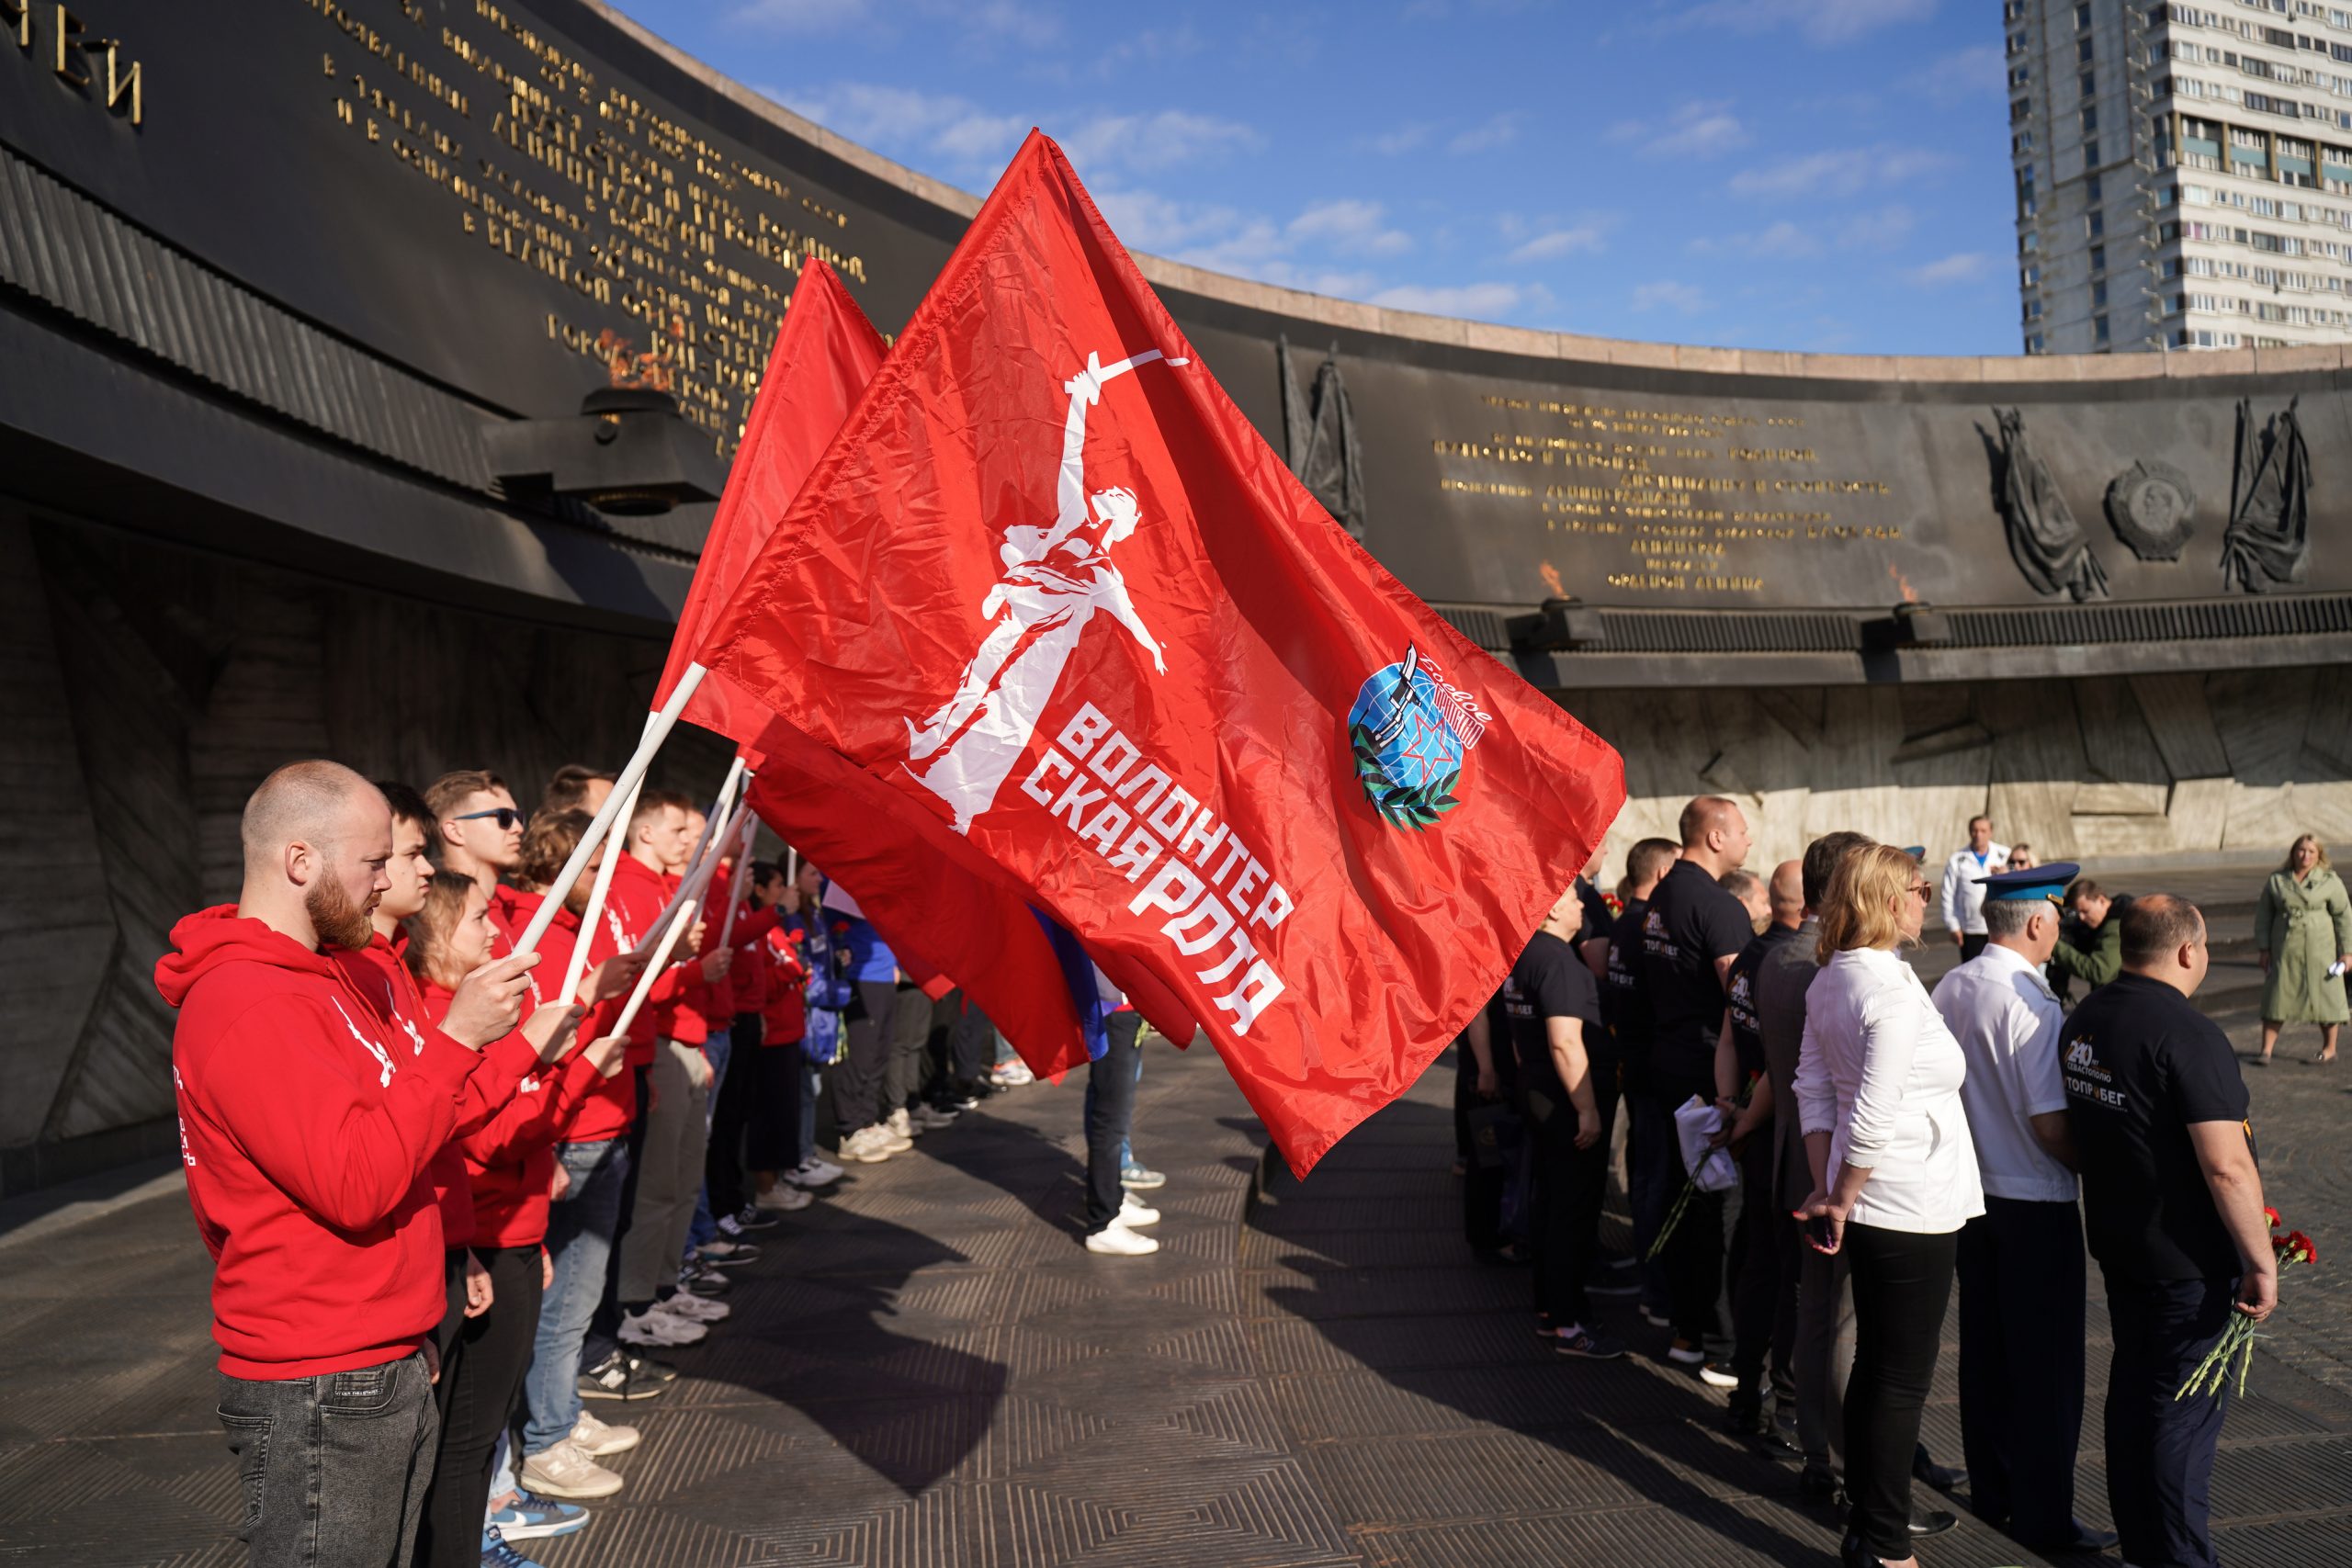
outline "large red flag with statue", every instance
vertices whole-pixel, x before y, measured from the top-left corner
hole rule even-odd
[[[1112,233],[1055,143],[1033,132],[703,644],[699,660],[854,766],[956,857],[997,867],[1099,954],[1147,973],[1199,1020],[1295,1169],[1304,1172],[1346,1131],[1408,1087],[1492,993],[1623,804],[1623,762],[1607,745],[1445,624],[1331,521],[1224,393]]]

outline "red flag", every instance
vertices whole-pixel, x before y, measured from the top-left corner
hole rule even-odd
[[[1032,134],[707,640],[701,660],[1004,871],[1095,951],[1149,971],[1200,1020],[1295,1170],[1410,1084],[1488,997],[1623,805],[1623,762],[1605,744],[1457,634],[1349,539],[1289,473],[1209,375],[1050,141]]]
[[[1084,1063],[1084,1041],[1051,950],[1018,890],[991,865],[948,866],[920,834],[930,820],[893,796],[864,801],[857,775],[831,752],[809,745],[728,678],[712,674],[690,698],[682,716],[733,739],[755,764],[752,805],[768,826],[855,893],[873,921],[933,998],[960,981],[992,1021],[1041,1063]],[[787,513],[803,482],[886,356],[884,341],[825,262],[810,260],[794,291],[716,513],[655,698],[658,707],[689,664],[709,626]]]
[[[804,265],[763,375],[695,573],[651,706],[659,710],[694,658],[718,615],[788,511],[804,480],[886,356],[887,345],[827,263],[812,258]],[[744,743],[770,716],[722,676],[704,680],[684,708],[683,718]]]

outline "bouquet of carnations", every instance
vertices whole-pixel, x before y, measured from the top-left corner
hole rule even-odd
[[[2254,1319],[2233,1310],[2229,1323],[2215,1346],[2176,1394],[2177,1402],[2192,1394],[2219,1395],[2228,1380],[2233,1359],[2236,1364],[2237,1391],[2242,1397],[2245,1391],[2255,1340],[2259,1337]],[[2316,1262],[2316,1247],[2308,1235],[2298,1230],[2280,1235],[2281,1219],[2276,1209],[2264,1209],[2270,1227],[2270,1240],[2281,1281],[2290,1267]]]

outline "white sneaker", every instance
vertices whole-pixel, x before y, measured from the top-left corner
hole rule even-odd
[[[755,1195],[755,1205],[763,1211],[789,1213],[808,1207],[813,1201],[811,1194],[798,1187],[786,1184],[787,1178],[774,1188]]]
[[[841,1167],[812,1156],[795,1169],[783,1173],[781,1179],[797,1188],[815,1189],[832,1184],[840,1179],[844,1173]]]
[[[690,1346],[699,1343],[708,1335],[707,1328],[681,1314],[665,1312],[654,1306],[640,1314],[625,1314],[618,1331],[618,1337],[623,1343],[652,1348],[672,1348]]]
[[[1035,1075],[1026,1064],[1016,1058],[994,1069],[989,1076],[989,1081],[994,1087],[1004,1088],[1024,1087],[1035,1082]]]
[[[1159,1246],[1156,1239],[1136,1234],[1126,1227],[1124,1214],[1103,1229],[1085,1237],[1085,1247],[1089,1252],[1100,1255],[1129,1257],[1142,1256],[1156,1252]]]
[[[657,1303],[653,1310],[705,1325],[724,1322],[731,1315],[731,1309],[728,1304],[682,1290],[665,1300]]]
[[[1160,1213],[1136,1200],[1131,1193],[1123,1198],[1121,1210],[1114,1224],[1134,1227],[1148,1226],[1159,1223],[1161,1217]]]
[[[915,1125],[907,1109],[902,1106],[894,1111],[883,1124],[888,1133],[895,1138],[909,1141],[910,1147],[911,1139],[923,1129]]]
[[[942,1111],[927,1104],[918,1106],[910,1115],[911,1125],[919,1131],[939,1130],[951,1126],[956,1119],[954,1113]]]
[[[572,1439],[568,1438],[525,1459],[520,1479],[524,1490],[554,1497],[590,1499],[607,1497],[623,1489],[623,1477],[601,1466]]]
[[[880,1163],[890,1156],[891,1151],[885,1133],[877,1126],[870,1126],[857,1130],[842,1140],[838,1152],[843,1160],[854,1163]]]
[[[625,1425],[608,1424],[582,1410],[571,1436],[570,1442],[589,1456],[598,1458],[627,1452],[638,1447],[642,1437],[637,1428]]]

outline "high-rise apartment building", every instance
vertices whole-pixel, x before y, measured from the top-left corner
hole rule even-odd
[[[2301,0],[2206,0],[2201,6],[2151,0],[2005,0],[2004,16],[2016,200],[2023,346],[2028,354],[2269,346],[2352,340],[2352,9]]]

